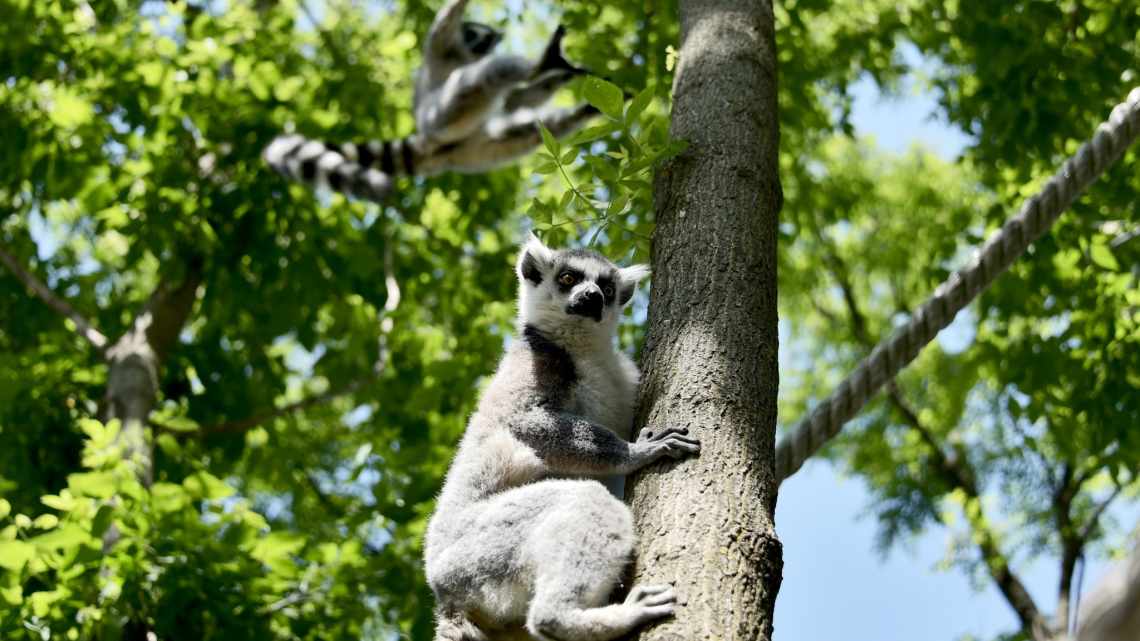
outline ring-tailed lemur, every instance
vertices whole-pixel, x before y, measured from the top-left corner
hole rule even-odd
[[[569,63],[561,53],[561,41],[565,31],[560,25],[551,38],[542,57],[536,62],[514,55],[490,55],[501,39],[501,34],[488,25],[461,20],[468,0],[448,0],[431,26],[423,48],[423,64],[417,73],[413,106],[417,132],[401,140],[337,144],[312,140],[296,135],[279,136],[264,151],[265,161],[287,177],[313,185],[325,186],[371,200],[382,200],[391,189],[394,177],[404,175],[432,175],[447,171],[474,173],[487,171],[524,155],[540,144],[539,121],[555,136],[563,136],[578,129],[598,111],[586,104],[570,108],[543,107],[556,89],[585,71]]]
[[[527,633],[543,641],[603,641],[621,636],[640,624],[673,613],[675,596],[669,585],[635,587],[623,603],[606,604],[633,553],[634,535],[630,510],[596,479],[616,479],[663,457],[681,458],[699,452],[699,442],[682,429],[645,429],[630,443],[638,374],[637,367],[614,346],[619,314],[648,270],[644,265],[620,268],[594,251],[549,249],[532,235],[518,258],[519,298],[518,337],[511,343],[469,423],[447,477],[425,537],[425,565],[428,582],[438,601],[436,641],[477,641]]]

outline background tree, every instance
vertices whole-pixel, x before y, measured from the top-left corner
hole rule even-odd
[[[670,2],[533,4],[474,3],[476,15],[509,24],[511,47],[537,51],[559,16],[570,27],[569,54],[616,84],[584,81],[573,89],[605,111],[596,126],[518,166],[487,175],[405,180],[384,208],[292,187],[266,169],[257,154],[288,123],[301,133],[338,139],[396,137],[410,132],[410,75],[436,3],[75,1],[0,0],[0,301],[0,637],[114,639],[153,631],[160,639],[429,638],[431,607],[418,560],[420,536],[454,443],[511,326],[513,248],[528,217],[551,243],[590,243],[616,258],[647,260],[655,224],[651,171],[679,149],[666,130],[676,56],[687,65],[676,4]],[[802,366],[784,371],[780,416],[791,422],[932,287],[1031,185],[1076,145],[1137,78],[1137,12],[1129,2],[907,3],[797,0],[773,6],[779,68],[780,171],[787,205],[779,230],[780,304]],[[1137,353],[1137,158],[1133,152],[970,312],[962,351],[932,350],[832,449],[832,459],[870,481],[887,546],[938,522],[961,537],[952,564],[991,581],[1033,556],[1070,560],[1120,549],[1124,535],[1106,502],[1135,499]],[[945,116],[976,138],[963,163],[943,164],[920,152],[893,158],[850,138],[850,85],[867,73],[889,91],[908,69],[896,49],[907,39],[941,64],[933,78]],[[669,166],[676,177],[707,171],[705,142],[679,116],[675,125],[694,148]],[[1038,618],[1059,629],[1069,596],[1062,584],[1057,605],[1017,606],[1022,637]],[[668,258],[657,253],[662,299],[654,301],[653,327],[668,321]],[[767,533],[771,495],[759,489],[749,533]],[[640,299],[621,340],[636,351],[646,330]],[[764,436],[768,405],[735,405]],[[670,214],[663,204],[658,243],[675,242]],[[756,74],[747,61],[732,59],[725,74]],[[771,585],[741,590],[770,601]]]

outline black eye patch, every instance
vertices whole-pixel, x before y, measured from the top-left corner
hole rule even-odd
[[[497,44],[500,37],[497,31],[485,25],[478,23],[464,23],[462,31],[462,36],[465,46],[470,53],[480,57],[490,52]]]
[[[614,280],[611,276],[598,277],[597,283],[603,293],[605,304],[609,305],[614,303],[616,298],[616,292]]]

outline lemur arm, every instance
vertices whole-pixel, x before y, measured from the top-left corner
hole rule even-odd
[[[699,441],[687,435],[687,430],[674,428],[657,431],[647,428],[642,430],[635,442],[627,442],[608,429],[573,414],[536,407],[525,413],[510,424],[511,434],[532,449],[552,473],[597,476],[628,474],[662,457],[678,458],[699,451]]]
[[[455,45],[458,40],[463,18],[468,0],[447,0],[446,4],[439,10],[428,32],[426,39],[427,48],[432,51],[441,52]]]

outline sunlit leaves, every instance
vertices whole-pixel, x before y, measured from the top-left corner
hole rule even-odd
[[[583,81],[582,88],[583,96],[588,102],[610,118],[617,120],[622,117],[623,94],[621,89],[615,85],[605,80],[590,75]]]

